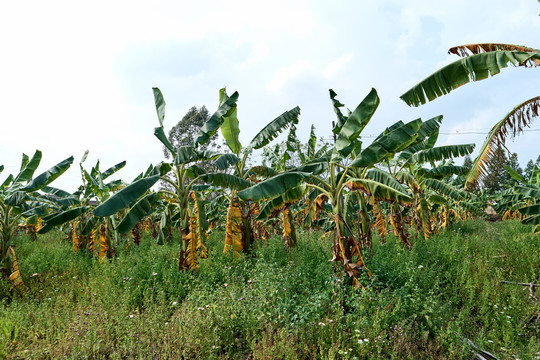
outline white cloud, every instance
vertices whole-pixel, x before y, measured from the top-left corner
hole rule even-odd
[[[329,63],[324,69],[323,71],[323,75],[327,78],[331,78],[337,75],[343,71],[346,66],[350,63],[353,58],[352,54],[345,54]]]
[[[306,60],[300,60],[292,64],[281,68],[277,70],[269,83],[268,82],[267,88],[272,91],[277,91],[281,89],[287,82],[303,73],[303,72],[307,71],[310,66],[310,62]]]
[[[332,87],[339,95],[339,99],[353,109],[373,86],[381,95],[381,105],[366,131],[373,135],[399,119],[406,121],[419,117],[428,118],[442,113],[446,116],[442,127],[461,130],[489,126],[518,103],[537,94],[538,69],[505,69],[494,78],[468,85],[419,108],[409,108],[398,98],[403,92],[441,66],[457,58],[447,56],[446,49],[454,45],[484,41],[516,43],[536,47],[540,9],[535,0],[493,0],[440,2],[384,0],[364,4],[355,1],[321,2],[282,0],[262,3],[245,0],[222,1],[113,1],[97,0],[90,3],[48,0],[3,3],[0,19],[1,45],[4,56],[0,57],[0,116],[5,136],[0,147],[0,164],[19,164],[21,152],[32,153],[37,148],[43,151],[44,169],[71,155],[79,158],[87,148],[93,157],[111,165],[125,159],[129,163],[118,175],[129,180],[161,157],[161,146],[151,133],[157,122],[150,87],[159,85],[167,100],[167,126],[171,126],[189,107],[205,104],[212,112],[217,104],[217,90],[223,86],[240,92],[239,108],[242,136],[249,140],[264,124],[250,120],[263,118],[268,120],[297,104],[301,106],[300,128],[315,123],[318,137],[328,133],[333,116],[327,90]],[[516,141],[524,149],[523,162],[535,155],[536,143],[529,136]],[[441,136],[441,141],[468,142],[468,138]],[[78,168],[74,166],[72,181],[78,182]]]

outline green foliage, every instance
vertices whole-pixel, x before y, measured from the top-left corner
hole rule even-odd
[[[539,168],[540,168],[540,155],[539,155],[534,163],[532,159],[528,161],[524,170],[524,174],[523,175],[526,181],[529,181],[533,172],[535,166]]]
[[[134,358],[151,356],[159,358],[223,358],[404,359],[459,359],[472,357],[466,338],[500,358],[523,358],[540,352],[540,330],[530,319],[538,310],[537,305],[520,286],[500,284],[502,280],[520,282],[536,281],[540,276],[538,271],[540,239],[518,222],[487,223],[470,221],[455,225],[448,231],[427,241],[415,240],[411,250],[406,250],[395,241],[375,242],[372,253],[364,258],[374,273],[373,279],[359,278],[366,289],[354,290],[342,276],[336,276],[329,261],[331,238],[323,238],[320,233],[301,234],[296,247],[286,251],[280,238],[272,238],[259,245],[255,257],[242,256],[234,261],[234,255],[222,253],[222,233],[217,232],[208,240],[209,258],[200,260],[199,272],[178,272],[176,242],[158,246],[145,234],[139,246],[119,246],[116,260],[101,262],[86,252],[72,253],[71,243],[62,241],[62,233],[51,232],[33,241],[25,235],[15,239],[23,273],[36,275],[27,277],[28,293],[11,293],[4,280],[0,284],[0,356],[11,358]]]
[[[489,165],[487,175],[484,181],[484,189],[490,194],[494,194],[512,186],[518,182],[511,174],[511,172],[515,172],[519,177],[523,177],[523,171],[519,165],[518,157],[516,153],[512,153],[508,156],[502,148],[498,148],[495,152],[494,161]],[[509,171],[504,167],[509,167],[511,171]]]
[[[446,94],[459,87],[472,81],[478,81],[498,74],[502,68],[506,68],[510,64],[517,66],[528,66],[536,61],[540,61],[540,51],[532,49],[508,50],[503,49],[494,51],[482,52],[472,55],[456,61],[440,69],[425,79],[399,97],[409,105],[418,106]]]

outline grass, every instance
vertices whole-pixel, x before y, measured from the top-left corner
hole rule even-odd
[[[540,304],[530,298],[528,289],[520,286],[500,284],[502,280],[520,282],[540,282],[540,238],[531,233],[529,228],[512,221],[493,223],[477,221],[459,224],[429,241],[415,240],[412,250],[405,250],[395,241],[375,245],[365,259],[374,274],[373,278],[362,278],[365,290],[354,290],[330,262],[330,244],[317,233],[300,234],[297,247],[287,252],[277,236],[256,247],[256,256],[234,260],[232,255],[222,253],[223,233],[214,233],[208,241],[209,258],[201,260],[199,272],[177,272],[177,244],[156,245],[151,237],[144,237],[140,246],[119,246],[117,259],[103,263],[86,252],[73,253],[71,245],[58,232],[42,236],[35,242],[23,235],[16,238],[16,251],[28,290],[24,293],[14,293],[6,281],[0,282],[0,358],[19,359],[67,358],[116,359],[134,358],[237,359],[455,359],[470,358],[472,349],[467,340],[500,358],[540,359]]]

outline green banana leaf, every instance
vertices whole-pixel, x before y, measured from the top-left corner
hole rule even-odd
[[[153,175],[158,175],[163,176],[167,174],[171,171],[172,167],[170,163],[161,162],[161,163],[154,167],[154,170],[158,170],[154,172]]]
[[[370,179],[388,186],[410,197],[410,195],[400,182],[396,178],[390,174],[382,170],[374,168],[367,172],[367,177]]]
[[[37,233],[44,234],[51,230],[56,226],[61,225],[74,219],[88,211],[92,207],[84,206],[79,207],[67,210],[60,213],[57,213],[42,219],[45,221],[45,225]]]
[[[223,117],[223,123],[221,127],[222,134],[228,146],[233,153],[237,155],[241,152],[242,146],[239,140],[239,135],[240,131],[239,126],[239,121],[237,117],[237,105],[235,104],[228,115]],[[225,88],[224,88],[219,91],[220,100],[219,105],[221,106],[229,98],[226,93]]]
[[[222,173],[207,173],[200,176],[200,179],[212,185],[227,188],[240,190],[238,189],[244,189],[250,186],[252,184],[243,178],[235,175]]]
[[[278,172],[272,168],[260,165],[259,166],[255,166],[250,168],[249,171],[255,174],[256,175],[263,177],[268,178],[272,177],[278,174]]]
[[[121,169],[126,165],[126,161],[123,161],[113,166],[101,173],[101,179],[104,180],[112,175]]]
[[[260,131],[252,140],[249,145],[249,149],[258,149],[268,144],[275,138],[283,131],[287,129],[291,124],[298,124],[298,117],[300,113],[300,109],[297,105],[297,107],[285,112],[273,120]]]
[[[505,165],[504,168],[513,179],[524,184],[528,182],[527,181],[513,169],[507,165]]]
[[[456,157],[464,156],[470,154],[475,149],[475,144],[461,144],[459,145],[451,145],[436,147],[429,149],[423,150],[417,153],[413,156],[409,162],[421,163],[439,161]]]
[[[195,147],[200,144],[201,145],[207,142],[215,133],[223,123],[226,117],[231,115],[231,113],[235,111],[236,107],[236,102],[239,96],[238,92],[234,92],[224,103],[220,105],[218,109],[206,122],[201,128],[198,133],[192,144]]]
[[[122,234],[128,233],[137,223],[143,219],[152,211],[152,207],[154,206],[158,199],[158,193],[153,192],[140,199],[139,201],[132,206],[117,227],[118,232]]]
[[[174,157],[174,162],[176,165],[189,163],[195,160],[196,156],[195,149],[193,146],[189,145],[187,146],[181,146],[177,148],[175,159]]]
[[[28,163],[29,161],[29,156],[23,153],[22,156],[21,164],[19,172],[22,172],[24,168]],[[36,151],[38,151],[37,149]]]
[[[86,150],[81,159],[79,163],[82,167],[82,165],[86,160],[88,156],[89,152],[89,150]]]
[[[517,210],[524,215],[540,215],[540,203],[537,203],[537,204],[526,206],[519,209]]]
[[[0,190],[6,189],[11,183],[14,177],[13,174],[10,174],[4,181],[0,187]]]
[[[22,215],[21,216],[25,218],[28,218],[35,215],[42,217],[48,214],[49,206],[50,205],[40,205],[38,206],[33,206],[29,209],[20,214]]]
[[[206,170],[201,167],[197,165],[191,165],[186,171],[185,173],[188,178],[194,179],[204,174],[206,174]]]
[[[439,115],[432,118],[428,120],[423,122],[418,133],[418,139],[419,141],[423,141],[426,137],[428,138],[434,135],[438,136],[438,132],[440,127],[442,123],[443,115]]]
[[[439,166],[428,170],[427,173],[432,176],[445,176],[443,177],[454,175],[463,175],[467,173],[468,169],[462,166],[450,165],[445,165],[443,166]]]
[[[152,88],[153,92],[155,105],[157,113],[159,124],[160,122],[160,127],[163,128],[163,124],[165,115],[165,108],[166,104],[164,100],[163,96],[159,88]]]
[[[93,213],[95,216],[102,217],[113,215],[120,210],[129,206],[147,191],[159,180],[160,176],[158,175],[154,175],[149,177],[140,179],[121,190],[94,209]]]
[[[71,156],[51,168],[38,176],[20,190],[29,192],[39,190],[49,184],[65,172],[70,166],[74,160],[73,156]]]
[[[286,173],[282,173],[256,184],[248,188],[238,192],[238,197],[244,200],[250,200],[257,201],[265,199],[272,199],[283,194],[288,190],[297,186],[311,175],[305,172],[288,172]]]
[[[385,136],[392,131],[393,131],[406,124],[403,121],[399,120],[386,129],[376,137],[374,141],[376,141],[380,139],[384,136]],[[416,120],[421,120],[420,118]]]
[[[336,93],[331,89],[329,89],[330,95],[331,100],[333,104],[334,110],[336,114],[338,120],[334,127],[333,132],[335,134],[339,134],[343,126],[347,120],[347,117],[343,115],[340,108],[346,106],[340,102],[340,101],[336,99],[337,93]]]
[[[516,186],[515,188],[514,186],[514,191],[526,197],[540,199],[540,188],[530,187]]]
[[[396,177],[400,182],[405,184],[415,192],[417,192],[421,191],[421,188],[418,182],[417,178],[408,171],[405,171],[401,170],[403,171],[398,171],[395,175]]]
[[[221,170],[225,170],[229,168],[230,166],[234,165],[240,161],[240,160],[236,155],[232,154],[224,154],[220,156],[213,162],[214,166]]]
[[[452,198],[457,201],[463,200],[466,196],[460,191],[454,188],[448,184],[442,181],[435,179],[425,179],[423,183],[428,188],[434,191],[443,196]]]
[[[364,179],[352,178],[344,184],[344,185],[352,191],[362,191],[367,195],[372,196],[375,200],[380,201],[395,201],[405,203],[409,203],[414,200],[407,194],[392,187],[374,180],[368,179]]]
[[[217,187],[210,185],[198,184],[196,184],[192,186],[191,189],[196,192],[208,191],[212,193],[216,193],[222,191],[223,189],[219,187]]]
[[[315,158],[315,153],[316,143],[317,139],[315,133],[315,127],[312,123],[311,127],[310,136],[308,140],[307,147],[307,159],[311,159]]]
[[[441,125],[443,116],[439,115],[428,120],[422,123],[416,141],[400,154],[397,160],[407,160],[415,153],[422,150],[433,148],[438,138],[440,125]]]
[[[499,73],[501,69],[507,67],[509,63],[517,66],[540,60],[540,53],[536,52],[512,51],[491,51],[477,54],[458,60],[438,70],[399,97],[410,106],[418,106],[448,93],[462,85],[474,81],[482,80]]]
[[[347,119],[340,131],[333,150],[331,158],[331,162],[338,162],[350,154],[359,135],[368,123],[375,112],[380,102],[380,100],[375,89],[372,89]]]
[[[60,198],[70,197],[73,195],[68,192],[57,188],[46,186],[40,190],[47,194],[51,194],[56,196]]]
[[[287,137],[286,144],[286,149],[287,149],[286,153],[289,152],[295,152],[297,147],[299,143],[299,141],[296,135],[296,126],[292,123]]]
[[[154,130],[154,135],[161,141],[163,145],[165,145],[168,150],[174,155],[176,152],[176,150],[172,144],[171,144],[166,135],[163,127],[161,125],[160,127],[156,127]]]
[[[261,221],[268,218],[276,208],[277,210],[287,204],[290,204],[297,201],[301,199],[305,193],[306,189],[306,185],[302,183],[297,186],[293,188],[288,190],[281,196],[279,196],[267,202],[261,209],[257,220]]]
[[[24,154],[23,155],[21,170],[20,172],[13,181],[13,184],[27,181],[31,179],[35,171],[39,165],[42,158],[42,154],[40,150],[36,150],[30,161],[28,156]]]
[[[203,160],[214,160],[223,155],[223,153],[211,150],[203,150],[201,151],[196,151],[196,156],[197,156],[196,160],[198,161]]]
[[[445,204],[447,201],[448,200],[444,197],[437,194],[430,194],[428,198],[430,203],[441,205]]]
[[[420,119],[416,119],[397,128],[373,142],[361,152],[359,156],[349,165],[352,167],[370,167],[379,162],[387,158],[403,148],[405,145],[414,141],[422,123]]]
[[[27,199],[27,193],[23,191],[15,191],[5,198],[4,202],[6,205],[14,207],[19,206]]]

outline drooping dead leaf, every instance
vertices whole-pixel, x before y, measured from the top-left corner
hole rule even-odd
[[[99,232],[99,257],[100,261],[103,261],[107,255],[109,251],[108,236],[106,227],[103,223],[100,227]]]
[[[11,253],[12,259],[13,257],[12,266],[12,272],[9,277],[9,280],[12,284],[15,289],[24,290],[25,286],[20,271],[18,263],[18,260],[15,254],[14,248],[10,246],[8,249],[7,254]]]
[[[80,241],[77,232],[77,227],[79,223],[78,221],[73,221],[72,224],[71,234],[73,247],[73,251],[76,252],[80,249]]]
[[[236,255],[245,250],[244,245],[242,240],[243,236],[244,227],[242,221],[242,212],[237,198],[232,196],[229,206],[227,218],[226,231],[226,236],[225,243],[224,252],[227,253],[232,249]]]
[[[295,246],[296,242],[296,231],[294,225],[292,221],[292,217],[289,209],[287,208],[282,212],[283,220],[283,238],[285,247],[289,248]]]
[[[403,226],[403,220],[400,212],[394,208],[398,205],[394,203],[390,206],[391,212],[390,220],[394,230],[394,234],[398,237],[403,244],[409,248],[411,247],[411,245],[408,234]]]
[[[374,225],[378,232],[381,239],[381,243],[385,243],[386,241],[387,230],[386,227],[386,221],[385,221],[378,201],[373,200],[373,197],[371,202],[372,204],[373,214],[376,220],[375,221]]]

